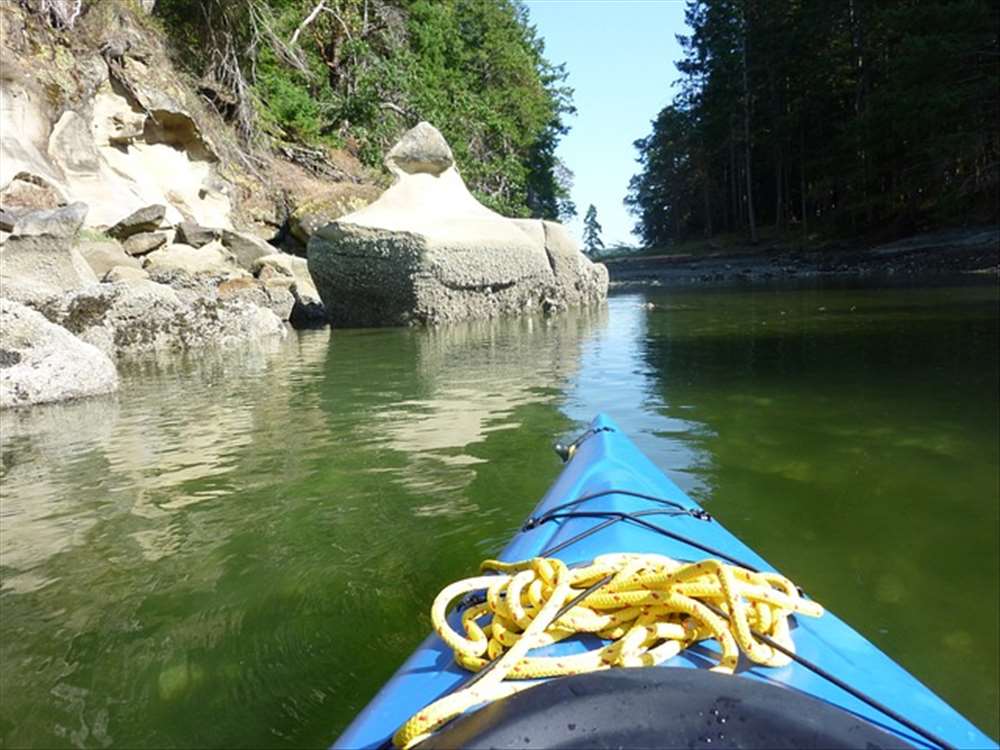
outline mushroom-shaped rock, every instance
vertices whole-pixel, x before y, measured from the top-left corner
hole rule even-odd
[[[308,242],[308,267],[332,323],[347,326],[405,325],[416,323],[435,323],[548,310],[605,299],[607,288],[607,272],[584,257],[564,233],[546,231],[544,222],[508,219],[483,206],[471,195],[454,165],[450,148],[437,130],[423,122],[404,135],[385,158],[397,181],[374,202],[319,229]],[[560,244],[550,252],[547,243],[550,235]]]
[[[438,175],[454,165],[454,158],[450,147],[439,131],[427,122],[421,122],[405,134],[386,155],[385,162],[390,171],[397,175],[424,173]]]

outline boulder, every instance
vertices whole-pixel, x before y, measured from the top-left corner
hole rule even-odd
[[[222,234],[221,230],[217,229],[204,227],[194,222],[186,221],[182,221],[176,227],[175,241],[195,247],[201,247],[213,241],[221,238]]]
[[[65,195],[58,190],[47,180],[35,175],[20,173],[0,191],[0,204],[10,208],[26,210],[55,209],[66,203]]]
[[[115,267],[127,266],[136,269],[141,269],[141,262],[127,254],[120,243],[114,240],[84,240],[77,243],[75,247],[80,254],[98,277],[102,277]]]
[[[166,206],[161,204],[153,204],[142,208],[132,213],[119,221],[106,232],[111,236],[120,240],[124,240],[133,235],[144,232],[151,232],[161,227],[166,213]]]
[[[557,297],[565,304],[572,305],[598,302],[606,298],[609,280],[607,268],[602,264],[592,262],[580,251],[576,243],[562,224],[550,221],[534,221],[543,228],[545,250],[555,278]]]
[[[409,174],[429,174],[437,176],[454,166],[454,158],[450,147],[436,128],[426,122],[421,122],[405,133],[387,154],[385,160],[389,170],[399,177]]]
[[[14,223],[11,231],[13,235],[23,237],[36,237],[71,238],[76,236],[82,227],[88,211],[88,206],[80,201],[67,206],[54,209],[46,209],[30,211],[19,216]]]
[[[175,270],[193,275],[206,274],[224,274],[237,269],[236,257],[218,242],[213,242],[199,248],[195,248],[184,244],[175,243],[154,251],[145,256],[145,267],[150,273]]]
[[[79,398],[114,392],[118,387],[118,376],[113,362],[97,348],[80,340],[64,328],[50,322],[40,313],[10,300],[0,298],[0,409]]]
[[[145,255],[161,247],[166,244],[167,238],[166,234],[162,232],[142,232],[129,236],[123,243],[124,251],[130,256],[136,257]]]
[[[180,351],[207,346],[225,346],[254,341],[260,338],[285,335],[285,325],[272,311],[243,300],[223,300],[216,297],[200,296],[185,299],[170,287],[147,280],[134,281],[98,284],[50,301],[39,308],[46,317],[112,357],[170,351]]]
[[[150,276],[145,270],[140,267],[126,266],[114,266],[102,277],[102,281],[107,283],[141,281],[149,280]]]
[[[23,303],[27,303],[97,282],[97,276],[80,253],[74,248],[70,238],[47,236],[15,236],[8,238],[0,248],[0,290],[5,297]]]
[[[572,304],[599,302],[607,297],[607,273],[583,256],[564,232],[541,222],[508,219],[481,205],[469,192],[454,165],[451,150],[438,131],[425,122],[408,132],[386,156],[386,164],[397,180],[377,201],[318,230],[308,242],[308,269],[332,323],[347,326],[426,324],[552,310]]]
[[[217,288],[219,300],[225,300],[236,299],[245,301],[270,310],[283,321],[289,321],[295,300],[290,290],[292,282],[289,278],[288,283],[267,283],[254,278],[238,277],[223,281]]]
[[[289,288],[295,302],[290,314],[289,320],[295,328],[308,328],[322,326],[327,323],[326,310],[311,277],[306,259],[283,253],[276,253],[259,259],[254,263],[253,270],[259,279],[266,281],[283,277],[290,279],[293,283]]]
[[[268,243],[252,235],[230,230],[223,230],[221,242],[235,257],[237,262],[240,267],[248,270],[252,268],[254,261],[276,252],[276,248]]]
[[[0,208],[0,231],[9,233],[13,231],[14,226],[17,220],[25,211],[17,211],[16,209]]]

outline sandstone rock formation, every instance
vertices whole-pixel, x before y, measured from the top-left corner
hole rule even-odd
[[[255,262],[252,270],[262,280],[279,276],[287,277],[291,283],[289,289],[294,299],[294,305],[288,318],[294,327],[301,328],[313,327],[326,324],[326,311],[309,271],[306,259],[283,253],[276,253],[259,259]]]
[[[82,204],[74,204],[61,209],[34,211],[21,216],[13,224],[13,234],[0,245],[0,294],[14,301],[28,302],[75,289],[97,281],[97,276],[75,247],[76,236],[88,208]]]
[[[185,221],[179,223],[176,228],[176,233],[175,240],[180,243],[186,244],[193,247],[201,247],[213,241],[221,238],[221,230],[204,227],[194,222]]]
[[[118,389],[118,374],[112,361],[97,348],[80,340],[64,328],[50,322],[41,314],[13,301],[0,298],[0,409],[71,399],[113,392]]]
[[[133,280],[96,284],[39,305],[39,310],[51,321],[58,324],[111,357],[171,351],[180,351],[208,346],[228,346],[256,341],[267,337],[286,335],[283,323],[271,310],[244,300],[227,300],[209,296],[184,296],[168,286],[149,280]]]
[[[159,204],[152,204],[139,209],[126,216],[115,223],[106,233],[110,236],[123,241],[137,234],[153,232],[161,227],[166,213],[166,206]]]
[[[114,240],[98,240],[81,240],[75,246],[77,250],[98,277],[104,277],[108,272],[117,267],[130,267],[134,269],[141,269],[142,264],[140,259],[132,257],[125,252],[121,244]]]
[[[231,188],[216,169],[217,157],[192,116],[181,105],[163,93],[145,89],[141,82],[151,75],[140,60],[132,59],[117,73],[135,80],[131,97],[113,82],[101,57],[77,61],[72,77],[92,76],[93,95],[85,104],[57,115],[51,111],[48,94],[22,56],[4,51],[5,68],[10,67],[0,84],[0,192],[18,191],[20,200],[3,202],[25,205],[29,193],[42,200],[46,190],[57,202],[83,201],[93,208],[87,218],[88,226],[111,226],[124,214],[156,202],[165,207],[168,220],[192,219],[210,225],[230,225]]]
[[[94,390],[92,378],[69,362],[78,354],[81,368],[94,353],[104,359],[252,343],[285,336],[289,318],[298,326],[325,323],[325,312],[302,257],[291,264],[270,241],[305,252],[288,230],[288,217],[304,200],[334,193],[345,198],[330,210],[343,213],[365,204],[347,197],[370,190],[360,164],[348,161],[321,177],[276,156],[247,172],[245,151],[220,114],[206,107],[188,80],[175,72],[160,34],[139,16],[136,3],[89,3],[72,31],[55,23],[37,3],[0,3],[0,282],[4,319],[38,334],[37,344],[19,340],[26,349],[0,348],[5,405],[74,397]],[[47,360],[51,349],[63,347],[67,356]],[[332,212],[306,223],[335,218]],[[256,261],[273,256],[277,259],[259,266]]]
[[[212,242],[198,249],[184,244],[172,244],[153,251],[145,256],[144,267],[149,271],[177,270],[192,274],[222,274],[237,270],[236,257],[217,242]]]
[[[450,148],[435,127],[422,122],[406,134],[387,155],[386,164],[397,180],[377,201],[318,230],[308,244],[309,269],[332,323],[345,326],[401,325],[434,323],[558,309],[567,305],[599,302],[607,297],[607,269],[586,259],[558,223],[508,219],[479,204],[467,189],[455,167]]]

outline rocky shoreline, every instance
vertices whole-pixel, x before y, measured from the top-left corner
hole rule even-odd
[[[286,321],[299,326],[325,325],[326,314],[303,259],[286,254],[255,236],[228,229],[204,227],[188,220],[171,226],[164,205],[151,205],[131,213],[103,232],[83,231],[88,206],[80,202],[53,209],[28,210],[6,209],[0,216],[0,296],[3,300],[0,334],[0,409],[110,392],[118,387],[114,362],[122,357],[246,343],[286,334]]]
[[[697,255],[685,254],[625,257],[605,260],[613,288],[656,286],[730,285],[803,278],[906,277],[982,273],[1000,275],[1000,227],[982,228],[938,231],[875,247],[839,246],[813,251],[763,250],[749,247],[727,252]]]
[[[608,287],[607,271],[584,256],[559,223],[506,218],[479,204],[466,188],[455,167],[450,148],[433,126],[422,122],[402,137],[385,162],[397,181],[370,206],[315,226],[307,247],[308,259],[284,251],[251,233],[202,225],[190,219],[172,221],[167,205],[150,203],[106,226],[85,228],[90,206],[80,201],[52,208],[2,207],[0,216],[0,409],[110,393],[119,388],[115,362],[121,358],[192,350],[207,346],[246,345],[287,334],[287,327],[409,325],[426,325],[533,312],[552,312],[605,300]]]

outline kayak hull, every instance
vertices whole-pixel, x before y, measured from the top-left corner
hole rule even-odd
[[[661,472],[606,415],[598,415],[561,474],[531,515],[535,518],[565,502],[588,495],[606,493],[574,508],[578,510],[630,513],[664,507],[635,495],[656,496],[696,513],[646,516],[652,524],[700,544],[700,548],[629,521],[616,522],[573,542],[575,538],[600,523],[601,519],[575,517],[550,521],[519,532],[498,557],[506,561],[529,559],[572,541],[553,555],[572,565],[611,552],[655,553],[689,561],[722,556],[760,570],[775,569],[715,520],[700,517],[702,509]],[[829,611],[818,619],[797,617],[793,635],[797,653],[956,747],[997,748],[992,740],[881,651]],[[449,648],[434,634],[425,640],[334,744],[334,748],[379,748],[403,722],[430,702],[460,686],[471,675],[454,664]],[[918,747],[934,747],[925,739],[801,665],[795,662],[779,669],[754,665],[738,672],[737,679],[757,680],[796,690],[850,712]],[[688,649],[658,668],[705,668],[715,665],[716,644],[710,641]],[[541,653],[569,653],[583,648],[578,644],[562,642]]]

